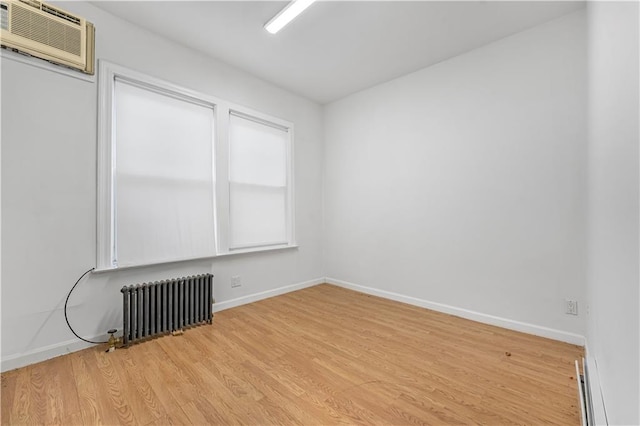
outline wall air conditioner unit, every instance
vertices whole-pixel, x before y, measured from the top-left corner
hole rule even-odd
[[[93,24],[80,17],[57,8],[35,0],[0,0],[0,40],[2,47],[22,52],[58,64],[77,69],[88,74],[94,74],[94,42],[95,30]]]

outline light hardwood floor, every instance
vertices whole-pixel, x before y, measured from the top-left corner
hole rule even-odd
[[[102,348],[93,348],[2,374],[1,417],[3,424],[127,424],[150,425],[179,424],[390,424],[579,424],[578,400],[573,361],[584,354],[580,347],[502,329],[324,284],[215,314],[214,324],[189,329],[181,336],[161,337],[108,354]]]

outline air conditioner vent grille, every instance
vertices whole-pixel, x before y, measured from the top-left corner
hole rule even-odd
[[[26,4],[37,9],[39,9],[41,8],[41,4],[39,1],[33,0],[20,0],[21,2]]]
[[[42,3],[42,11],[43,11],[80,26],[82,21],[77,17],[71,15],[62,11],[49,6]]]
[[[18,5],[14,5],[11,32],[18,35],[75,55],[80,55],[82,51],[82,33],[80,29],[76,29],[47,18]]]

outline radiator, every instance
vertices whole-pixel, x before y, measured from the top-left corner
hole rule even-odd
[[[145,338],[182,330],[187,327],[204,323],[211,323],[213,318],[212,302],[213,296],[213,275],[209,274],[187,277],[157,282],[126,286],[121,289],[123,296],[123,343],[126,347],[137,341]]]

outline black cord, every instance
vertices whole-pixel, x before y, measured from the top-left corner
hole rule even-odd
[[[99,344],[108,343],[108,341],[104,341],[100,342],[94,341],[89,340],[82,337],[77,334],[72,327],[69,321],[67,313],[67,305],[71,294],[80,281],[89,273],[93,271],[96,268],[91,268],[81,275],[69,292],[66,298],[64,308],[64,314],[66,322],[69,328],[74,335],[78,338],[86,342],[95,344]]]

